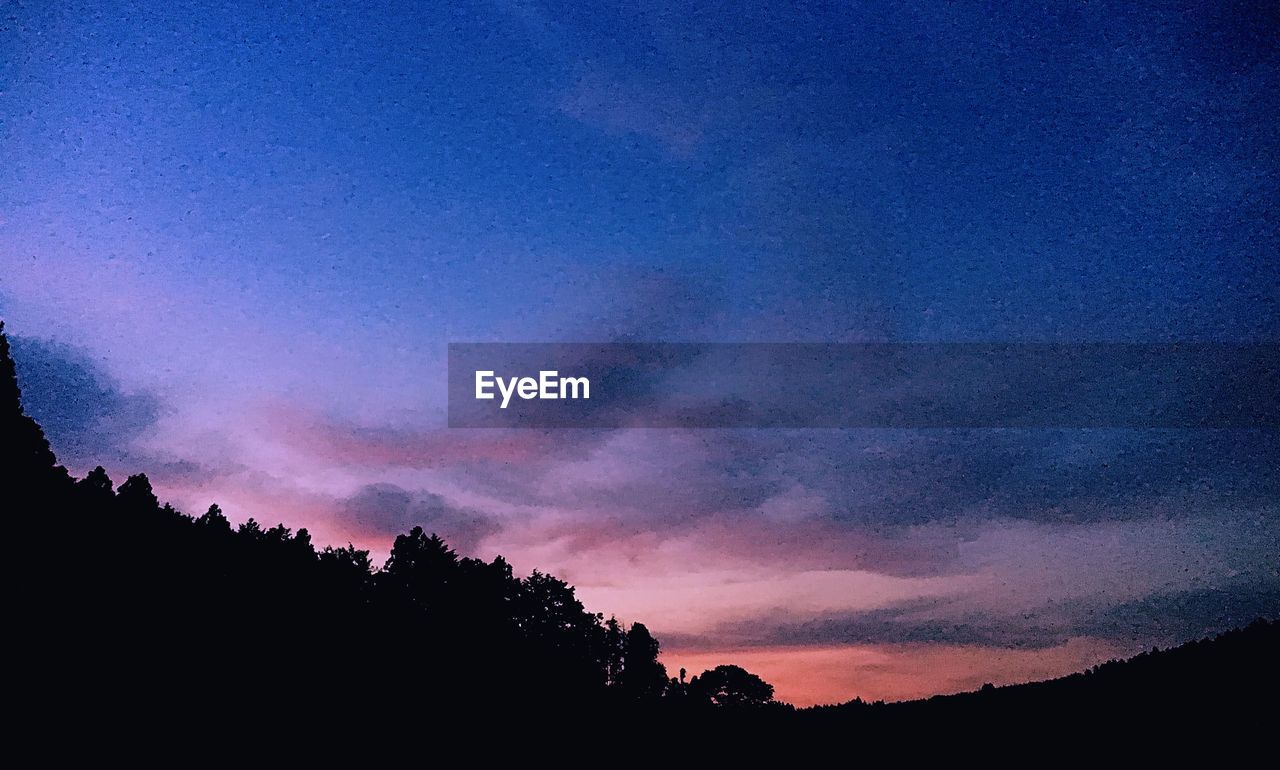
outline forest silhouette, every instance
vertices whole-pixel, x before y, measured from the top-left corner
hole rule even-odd
[[[307,530],[263,525],[252,519],[234,527],[216,504],[194,517],[159,502],[145,474],[131,476],[116,488],[101,466],[77,480],[59,465],[39,425],[23,412],[15,366],[0,322],[0,470],[17,567],[12,639],[19,649],[12,677],[35,713],[96,723],[165,718],[199,724],[200,715],[284,724],[337,724],[389,730],[427,714],[480,715],[491,721],[545,719],[609,720],[615,727],[653,721],[731,731],[766,727],[779,736],[873,737],[989,731],[998,728],[1053,732],[1084,724],[1095,730],[1146,720],[1203,726],[1229,717],[1243,730],[1262,730],[1269,711],[1248,706],[1272,701],[1277,683],[1277,624],[1266,619],[1220,637],[1101,666],[1061,679],[904,703],[861,702],[801,710],[775,700],[773,686],[738,666],[723,665],[689,678],[669,675],[659,660],[660,644],[642,623],[625,624],[587,610],[566,582],[537,570],[521,579],[501,556],[489,562],[457,555],[442,539],[417,527],[396,537],[386,564],[376,569],[366,549],[314,545]]]

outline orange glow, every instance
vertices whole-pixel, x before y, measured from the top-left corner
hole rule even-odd
[[[1104,661],[1136,652],[1099,639],[1077,638],[1058,646],[1040,649],[1007,649],[973,646],[926,644],[880,646],[772,647],[714,650],[666,649],[661,657],[673,677],[682,666],[687,669],[689,677],[720,664],[733,663],[757,674],[775,685],[777,699],[799,706],[843,702],[859,697],[868,701],[880,700],[895,701],[973,690],[988,682],[999,685],[1039,680],[1065,675]]]

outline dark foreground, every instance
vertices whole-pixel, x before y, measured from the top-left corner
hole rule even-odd
[[[150,747],[176,763],[245,743],[302,748],[396,745],[422,760],[428,746],[560,754],[574,765],[603,759],[585,748],[598,743],[613,750],[762,759],[780,751],[793,758],[817,748],[853,758],[871,751],[905,758],[1033,751],[1028,761],[1119,747],[1160,754],[1187,749],[1227,754],[1271,745],[1276,723],[1280,630],[1266,619],[1219,637],[1112,663],[1057,680],[895,704],[849,704],[800,710],[772,701],[772,687],[738,668],[725,666],[688,683],[669,678],[657,659],[658,643],[638,622],[629,628],[586,611],[566,583],[540,573],[518,579],[506,562],[462,558],[420,528],[399,537],[387,563],[377,570],[360,549],[314,548],[307,533],[249,522],[234,529],[215,507],[195,518],[159,503],[144,476],[133,476],[118,488],[99,470],[78,481],[57,465],[39,426],[23,413],[12,360],[0,325],[0,498],[9,526],[10,597],[5,627],[11,651],[6,677],[11,733],[38,744],[45,760],[73,752],[103,754],[110,747]]]

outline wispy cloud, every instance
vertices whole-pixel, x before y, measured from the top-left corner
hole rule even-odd
[[[416,526],[421,526],[425,531],[439,535],[462,554],[473,554],[483,539],[500,531],[500,526],[494,519],[482,512],[452,504],[440,495],[424,490],[411,492],[392,484],[367,484],[341,504],[340,513],[357,535],[392,536],[406,532]]]
[[[601,72],[583,72],[561,97],[558,106],[563,113],[605,132],[619,137],[636,136],[657,140],[671,153],[681,158],[692,156],[704,138],[707,118],[691,105],[682,102],[675,89],[663,90],[610,77]]]
[[[150,392],[127,392],[92,359],[88,352],[60,343],[13,335],[10,341],[22,392],[24,409],[40,423],[61,461],[75,468],[88,463],[118,463],[136,450],[134,442],[157,423],[162,408],[159,399]]]

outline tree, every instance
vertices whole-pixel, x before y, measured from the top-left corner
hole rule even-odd
[[[690,685],[690,689],[695,696],[704,699],[717,706],[736,707],[758,707],[773,701],[774,687],[758,676],[736,665],[721,665],[694,678]]]
[[[349,543],[346,547],[338,548],[327,546],[318,554],[319,561],[328,568],[354,576],[361,582],[365,582],[372,571],[372,564],[369,551],[358,549],[353,545]]]
[[[642,623],[634,623],[628,631],[625,638],[623,666],[620,677],[620,683],[624,692],[632,698],[639,700],[653,699],[662,696],[667,686],[667,678],[665,666],[657,660],[660,650],[659,643]]]
[[[53,488],[55,484],[70,483],[64,468],[56,465],[56,459],[40,426],[23,411],[15,364],[10,354],[10,346],[4,331],[4,324],[0,320],[0,438],[0,484],[7,489],[12,487],[30,489]]]
[[[117,500],[126,510],[151,512],[159,510],[159,503],[147,476],[143,474],[136,474],[128,478],[121,486],[117,495]]]
[[[520,592],[515,614],[516,624],[522,637],[536,654],[556,667],[556,674],[561,683],[575,689],[603,688],[607,681],[607,654],[604,648],[606,632],[602,624],[602,616],[588,612],[575,594],[574,588],[556,577],[535,570],[520,583]]]
[[[217,504],[212,504],[205,513],[197,519],[195,523],[199,526],[214,531],[229,533],[231,530],[230,523]]]
[[[604,654],[603,659],[606,675],[606,683],[610,686],[621,687],[623,679],[623,671],[626,651],[626,632],[621,624],[613,615],[604,624]]]
[[[437,535],[426,535],[422,527],[416,526],[407,534],[397,536],[387,560],[379,577],[382,584],[389,590],[400,595],[404,600],[423,608],[441,609],[441,605],[452,585],[458,569],[457,554]]]
[[[103,467],[99,465],[87,474],[84,479],[76,482],[76,490],[87,504],[100,504],[112,498],[115,494],[112,481]]]

